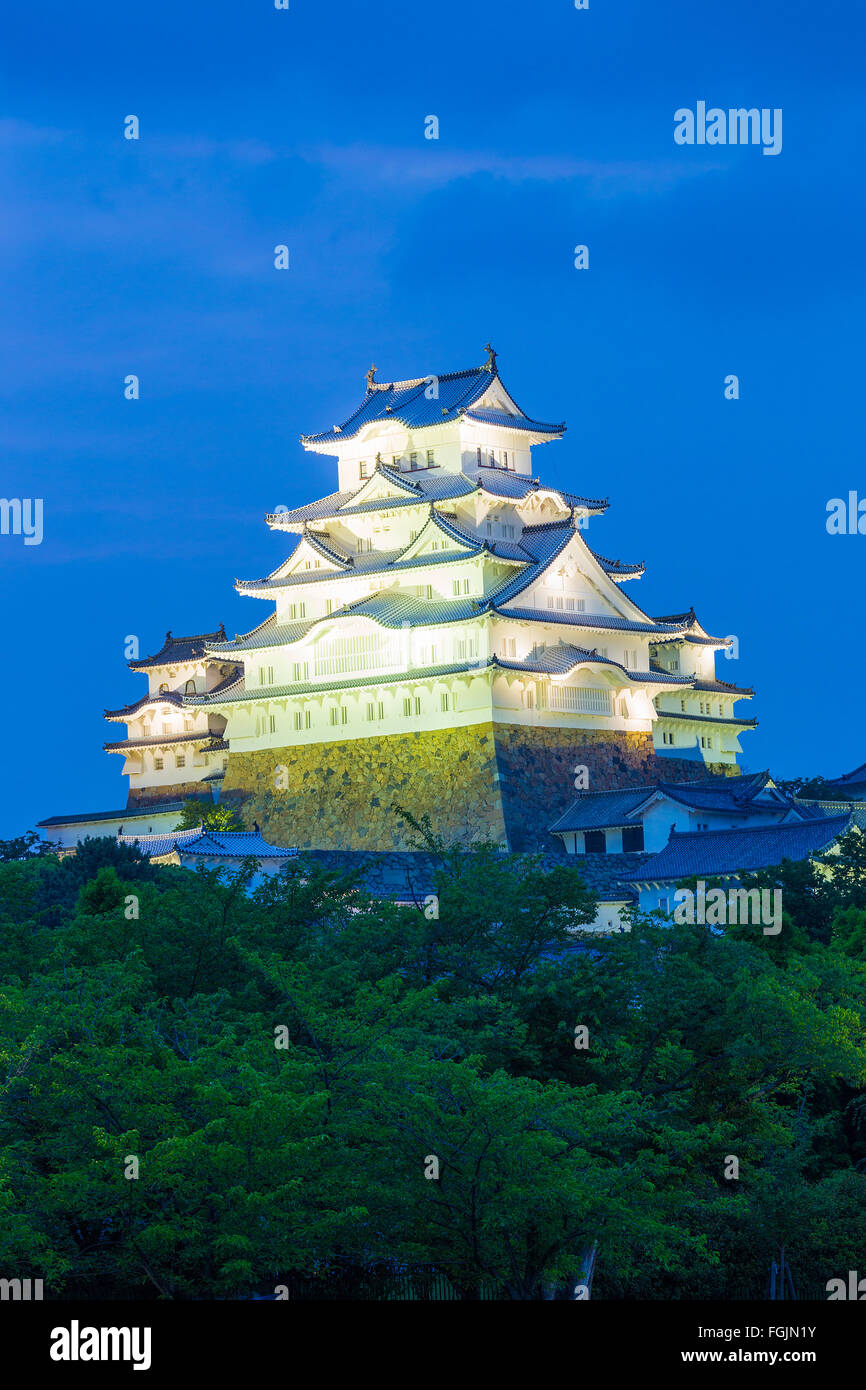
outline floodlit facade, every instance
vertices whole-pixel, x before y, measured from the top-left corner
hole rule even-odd
[[[602,517],[609,503],[544,485],[534,473],[532,449],[562,437],[564,423],[541,423],[524,413],[500,380],[493,351],[480,369],[381,384],[370,371],[364,401],[343,424],[301,440],[307,449],[337,457],[338,492],[266,518],[271,530],[293,543],[285,559],[264,579],[237,581],[238,592],[265,601],[271,610],[256,628],[233,642],[211,640],[205,647],[210,660],[239,663],[237,679],[183,699],[184,711],[222,717],[231,754],[486,723],[649,734],[660,753],[697,750],[704,763],[735,765],[740,734],[755,722],[733,716],[734,702],[753,693],[715,679],[714,657],[729,642],[706,633],[692,612],[651,618],[625,590],[644,566],[606,559],[588,543],[589,519]]]
[[[692,610],[654,618],[631,596],[645,566],[609,558],[593,542],[609,503],[542,481],[532,452],[562,438],[566,426],[527,415],[501,380],[492,348],[481,367],[382,383],[371,368],[362,401],[341,423],[301,439],[305,450],[335,459],[337,491],[265,517],[282,554],[266,577],[236,580],[238,593],[263,602],[265,615],[251,630],[229,641],[223,630],[166,640],[158,653],[128,663],[149,680],[146,694],[105,717],[126,727],[126,736],[105,746],[123,757],[131,809],[218,793],[250,827],[260,821],[274,841],[313,850],[382,851],[411,847],[412,839],[394,817],[396,807],[424,819],[446,840],[491,842],[512,850],[549,848],[548,826],[568,809],[580,784],[593,790],[738,772],[739,737],[756,722],[734,712],[754,692],[717,679],[714,659],[732,643],[705,630]],[[53,817],[53,830],[81,838],[82,825]]]

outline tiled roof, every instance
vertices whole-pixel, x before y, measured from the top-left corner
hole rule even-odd
[[[563,433],[566,427],[564,422],[557,424],[541,423],[523,416],[481,408],[470,408],[462,412],[465,418],[480,423],[516,430],[554,435]]]
[[[481,660],[387,672],[372,673],[357,677],[343,678],[338,680],[301,682],[281,686],[263,687],[247,690],[241,688],[229,692],[218,700],[218,704],[235,703],[253,700],[272,700],[299,695],[337,693],[347,689],[368,687],[372,688],[401,682],[409,684],[427,679],[462,674],[472,671],[483,672],[491,668],[495,662]],[[209,696],[187,697],[186,703],[197,705],[210,703]]]
[[[209,651],[220,656],[240,652],[294,643],[302,638],[320,619],[278,625],[276,613],[272,613],[260,624],[250,632],[238,638],[233,642],[210,647]],[[230,676],[222,685],[228,686],[238,677]]]
[[[783,859],[799,861],[829,848],[850,826],[851,818],[848,814],[830,818],[763,827],[749,827],[699,832],[672,832],[667,845],[638,872],[624,875],[625,882],[677,881],[686,878],[750,872],[779,865]]]
[[[739,687],[716,679],[711,680],[695,680],[693,689],[706,693],[734,694],[738,696],[754,696],[754,688]]]
[[[602,556],[596,552],[591,550],[591,554],[607,573],[613,577],[636,577],[643,574],[646,568],[643,563],[629,564],[618,560],[614,561]]]
[[[571,807],[550,826],[551,833],[602,828],[615,828],[639,823],[631,817],[635,809],[644,802],[655,789],[654,785],[644,785],[616,790],[581,793]]]
[[[629,631],[644,633],[656,640],[655,634],[665,631],[656,624],[639,622],[609,614],[574,613],[555,610],[527,608],[501,608],[501,592],[493,596],[492,608],[501,616],[539,623],[551,622],[602,631],[608,630]]]
[[[353,561],[351,556],[331,541],[327,532],[314,532],[305,526],[301,538],[325,558],[341,566],[351,565]]]
[[[856,788],[863,788],[866,784],[866,762],[853,771],[838,778],[829,780],[826,785],[840,791]]]
[[[206,730],[197,732],[172,735],[152,736],[146,738],[130,739],[107,743],[103,745],[105,751],[120,752],[138,748],[163,747],[186,743],[213,743],[215,747],[228,745]],[[196,699],[196,703],[205,703],[208,697],[203,696]],[[194,697],[185,697],[184,703],[191,703]]]
[[[206,646],[210,643],[225,640],[225,629],[222,623],[217,631],[190,636],[174,638],[169,630],[162,647],[155,655],[127,662],[130,669],[137,670],[200,660],[204,655]]]
[[[561,498],[565,507],[600,513],[607,509],[608,499],[591,499],[542,483],[536,478],[509,470],[481,465],[472,476],[438,469],[425,469],[403,473],[381,466],[377,471],[393,482],[398,478],[411,489],[406,496],[373,499],[365,502],[353,502],[369,485],[369,479],[353,490],[333,493],[298,508],[268,515],[265,519],[274,526],[287,525],[297,526],[306,522],[342,519],[351,516],[433,502],[458,500],[480,490],[498,499],[519,502],[539,491],[550,492]]]
[[[495,595],[497,605],[507,602],[528,587],[568,544],[574,533],[574,524],[571,521],[524,528],[521,538],[521,546],[533,556],[535,563],[506,583]]]
[[[137,844],[142,853],[152,858],[160,857],[178,850],[181,854],[208,857],[240,858],[252,855],[257,858],[282,859],[297,856],[297,849],[279,847],[268,844],[257,831],[241,831],[235,832],[198,828],[178,830],[159,835],[119,836],[120,843]]]
[[[102,811],[91,813],[80,813],[68,815],[55,815],[37,822],[38,827],[55,827],[85,823],[115,820],[122,822],[151,818],[155,815],[171,813],[180,815],[184,802],[180,801],[159,803],[137,809],[128,807],[113,811]]]
[[[757,727],[758,722],[755,718],[750,719],[705,715],[701,715],[657,709],[659,719],[684,723],[694,723],[734,725],[744,727]]]
[[[571,807],[550,828],[552,832],[608,827],[640,823],[641,817],[636,813],[657,793],[694,809],[719,811],[746,815],[765,810],[779,818],[794,804],[789,798],[773,803],[756,803],[754,799],[770,781],[768,772],[732,777],[719,776],[703,778],[697,781],[672,783],[661,781],[612,791],[580,792]]]
[[[499,498],[517,501],[521,501],[537,491],[554,493],[562,499],[566,506],[602,512],[608,508],[608,499],[591,499],[565,491],[555,485],[541,483],[537,477],[532,477],[509,470],[482,464],[477,467],[477,480],[484,491]]]
[[[364,398],[359,407],[339,425],[320,433],[301,437],[304,444],[324,443],[353,437],[368,425],[377,422],[397,421],[409,428],[421,428],[453,422],[480,399],[498,377],[497,371],[486,366],[469,370],[388,383],[379,383],[371,378]],[[561,434],[565,428],[564,424],[551,425],[533,421],[521,413],[517,416],[505,415],[510,428],[521,428],[552,435]],[[431,380],[436,382],[436,398],[430,398]],[[502,423],[498,418],[489,423]]]
[[[597,651],[578,647],[561,642],[558,646],[549,648],[534,656],[530,655],[522,661],[497,657],[497,664],[507,669],[547,675],[566,675],[576,666],[583,663],[591,663],[614,667],[624,673],[633,681],[656,684],[675,683],[680,686],[684,684],[683,677],[662,674],[652,671],[630,671],[621,663],[610,658],[599,655]]]
[[[171,704],[180,707],[182,703],[182,695],[178,692],[173,691],[169,692],[146,693],[133,703],[115,710],[104,710],[104,717],[109,720],[123,720],[132,716],[141,709],[149,705]]]

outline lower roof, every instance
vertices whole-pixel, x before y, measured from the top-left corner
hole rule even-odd
[[[735,874],[779,866],[783,860],[801,861],[828,848],[853,825],[851,815],[845,815],[764,827],[745,827],[697,832],[672,832],[667,845],[638,872],[624,875],[624,883],[649,883],[659,881],[678,881],[688,878]]]
[[[184,804],[181,800],[174,802],[156,803],[148,807],[132,808],[123,808],[119,810],[51,816],[37,822],[37,827],[57,827],[95,822],[117,820],[121,822],[128,820],[151,818],[155,815],[169,813],[179,814]]]

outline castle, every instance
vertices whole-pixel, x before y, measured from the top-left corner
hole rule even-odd
[[[123,757],[130,793],[124,811],[52,818],[42,824],[72,843],[84,834],[169,830],[184,797],[216,794],[272,841],[311,849],[392,850],[405,843],[395,804],[429,820],[446,839],[490,839],[514,851],[548,845],[548,828],[573,802],[575,787],[603,788],[738,773],[739,736],[756,722],[734,714],[734,705],[754,692],[717,679],[714,658],[731,640],[707,633],[692,610],[652,618],[626,591],[645,567],[604,557],[588,541],[609,503],[545,485],[536,474],[532,449],[563,437],[565,424],[541,422],[525,414],[505,387],[490,346],[483,366],[437,376],[381,383],[371,368],[361,404],[339,425],[301,438],[305,449],[337,459],[337,491],[265,518],[271,531],[291,542],[277,567],[265,578],[235,581],[239,593],[265,601],[270,611],[254,629],[229,641],[223,630],[166,640],[159,653],[128,664],[148,677],[148,693],[105,716],[127,727],[127,738],[105,746]]]

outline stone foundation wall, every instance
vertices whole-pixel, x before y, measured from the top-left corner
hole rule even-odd
[[[200,781],[176,784],[165,786],[130,789],[128,794],[127,809],[138,809],[151,806],[155,807],[164,802],[169,803],[193,798],[211,803],[213,798],[208,785],[203,786]]]
[[[696,780],[717,771],[738,771],[656,756],[651,735],[487,724],[443,731],[421,732],[237,754],[230,753],[220,801],[235,808],[247,827],[257,822],[269,842],[303,849],[388,851],[408,848],[410,838],[392,809],[395,803],[419,818],[428,814],[434,830],[447,841],[491,840],[513,850],[552,849],[547,829],[574,801],[575,766],[587,766],[591,791],[657,780]]]
[[[651,734],[496,725],[497,759],[509,847],[514,850],[550,849],[551,839],[546,830],[576,800],[575,769],[584,766],[588,771],[587,791],[602,791],[657,781],[695,781],[724,772],[738,775],[738,768],[657,756]]]

